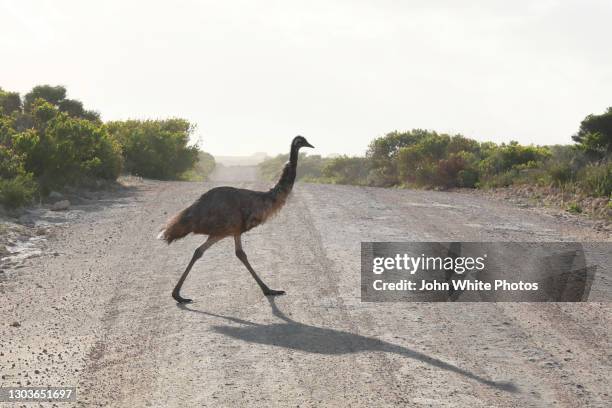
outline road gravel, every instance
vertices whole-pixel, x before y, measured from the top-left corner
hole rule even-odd
[[[195,266],[182,291],[196,302],[179,307],[169,294],[197,246],[206,238],[192,235],[169,246],[154,239],[165,220],[216,184],[266,190],[269,185],[258,180],[255,167],[219,167],[211,183],[142,181],[89,205],[75,206],[76,215],[69,223],[57,228],[44,253],[0,273],[0,385],[78,386],[78,407],[214,407],[218,406],[339,407],[612,407],[612,306],[608,303],[561,304],[475,303],[361,303],[360,298],[360,241],[526,241],[569,240],[610,241],[610,236],[596,231],[580,218],[562,218],[469,194],[297,183],[290,201],[275,218],[242,238],[250,262],[271,288],[287,290],[287,295],[267,300],[234,254],[232,239],[226,239],[212,247]]]

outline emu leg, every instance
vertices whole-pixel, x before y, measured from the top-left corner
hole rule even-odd
[[[172,297],[179,303],[189,303],[193,301],[190,299],[182,298],[180,295],[180,291],[183,284],[195,262],[201,257],[205,251],[209,248],[216,242],[222,238],[217,237],[209,236],[205,243],[196,249],[192,258],[189,264],[177,283],[172,293]]]
[[[259,277],[253,269],[249,263],[247,257],[246,253],[242,250],[241,237],[239,234],[234,237],[235,241],[235,251],[236,255],[246,267],[261,289],[266,296],[270,296],[279,295],[285,294],[285,291],[279,290],[273,290],[268,287]]]

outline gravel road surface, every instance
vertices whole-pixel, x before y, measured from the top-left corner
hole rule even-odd
[[[92,204],[73,208],[77,216],[58,228],[42,256],[27,259],[18,267],[8,267],[0,275],[0,385],[77,386],[79,407],[184,407],[289,406],[374,407],[397,406],[424,407],[612,407],[612,306],[608,303],[556,304],[478,303],[360,303],[360,241],[482,241],[611,240],[575,217],[564,218],[467,194],[296,183],[292,198],[278,216],[242,237],[250,262],[271,288],[287,290],[287,295],[267,300],[235,255],[231,238],[214,245],[197,264],[183,287],[183,294],[196,302],[179,307],[169,294],[203,236],[190,236],[169,246],[154,239],[165,220],[211,187],[224,184],[264,190],[269,184],[258,181],[254,167],[220,167],[210,183],[143,181]]]

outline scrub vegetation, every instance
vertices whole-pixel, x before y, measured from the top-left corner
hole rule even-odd
[[[450,135],[419,129],[402,132],[395,131],[372,140],[364,157],[348,157],[322,158],[318,156],[305,156],[302,161],[302,168],[298,170],[298,179],[317,182],[386,187],[405,187],[447,189],[460,187],[471,188],[492,188],[525,185],[538,186],[560,189],[565,192],[593,197],[611,198],[612,189],[612,107],[600,115],[589,115],[582,122],[577,133],[572,137],[576,144],[545,146],[522,145],[517,142],[503,143],[481,142],[459,135]],[[260,163],[260,171],[264,178],[271,179],[279,172],[287,156],[281,155]]]
[[[0,204],[8,208],[15,208],[30,203],[35,196],[44,196],[51,191],[69,186],[87,186],[98,180],[114,181],[123,172],[144,177],[160,179],[177,179],[199,176],[205,178],[214,167],[214,159],[188,143],[195,127],[185,119],[175,118],[163,120],[135,120],[103,122],[98,112],[86,109],[81,101],[67,98],[66,88],[61,86],[39,85],[22,97],[19,93],[0,90]],[[198,167],[198,160],[203,158],[205,163]]]

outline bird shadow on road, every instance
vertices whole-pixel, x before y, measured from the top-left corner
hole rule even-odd
[[[273,315],[284,321],[284,323],[268,324],[260,324],[241,319],[212,313],[191,308],[184,304],[176,304],[180,309],[196,313],[219,318],[236,323],[242,326],[213,325],[213,330],[221,334],[246,342],[269,345],[316,354],[335,355],[374,351],[396,354],[405,357],[426,363],[440,369],[456,373],[484,384],[501,390],[514,393],[519,390],[512,382],[497,382],[484,378],[464,369],[417,351],[374,338],[339,330],[314,326],[298,322],[286,316],[276,305],[274,298],[267,298],[270,304]]]

